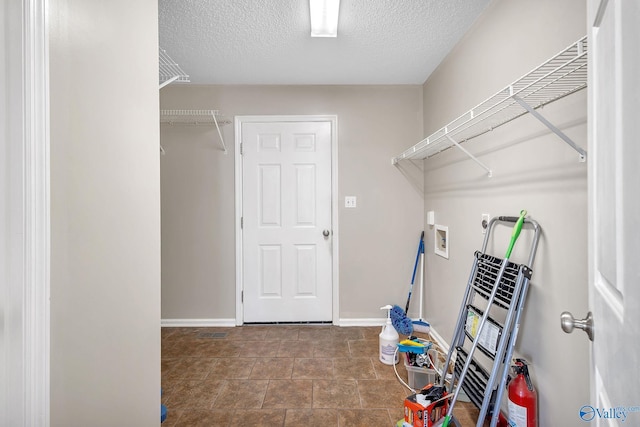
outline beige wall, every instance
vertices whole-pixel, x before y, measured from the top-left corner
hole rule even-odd
[[[422,131],[422,95],[420,86],[189,86],[171,85],[161,90],[161,107],[167,109],[217,108],[229,118],[240,115],[334,114],[338,116],[339,275],[340,319],[383,319],[379,306],[405,302],[423,215],[423,203],[420,178],[409,181],[403,172],[390,164],[390,158],[419,139]],[[222,155],[214,128],[162,125],[161,142],[167,154],[161,158],[162,192],[162,319],[235,319],[234,131],[232,126],[223,127],[223,133],[231,152]],[[346,194],[358,196],[358,208],[348,210],[343,207]],[[408,169],[415,174],[416,167]]]
[[[51,426],[69,427],[100,426],[159,426],[160,406],[160,214],[157,46],[157,2],[153,0],[136,1],[54,0],[49,3],[50,23],[51,197]]]
[[[523,316],[517,352],[529,360],[539,394],[540,426],[578,424],[578,409],[589,401],[588,362],[588,341],[583,334],[566,335],[559,329],[560,312],[587,313],[587,163],[578,163],[578,154],[531,116],[526,116],[465,144],[466,148],[475,154],[493,170],[493,178],[487,178],[484,171],[454,148],[425,161],[425,211],[434,210],[437,223],[450,227],[450,259],[446,260],[433,254],[433,230],[428,228],[426,272],[428,291],[426,296],[427,316],[439,334],[450,342],[463,292],[472,266],[473,252],[482,245],[481,214],[516,215],[522,209],[527,209],[531,217],[540,223],[543,233],[533,270],[533,279]],[[495,0],[451,53],[424,85],[424,128],[426,136],[493,94],[586,34],[585,2],[581,0],[558,1]],[[541,113],[585,149],[587,144],[586,90],[544,108]],[[510,238],[507,229],[490,248],[501,257]],[[523,233],[517,245],[520,258],[530,242]]]

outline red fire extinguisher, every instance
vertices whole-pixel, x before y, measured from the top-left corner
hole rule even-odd
[[[508,425],[512,427],[537,427],[537,395],[530,378],[526,361],[523,359],[517,359],[513,367],[516,377],[510,381],[508,388]]]

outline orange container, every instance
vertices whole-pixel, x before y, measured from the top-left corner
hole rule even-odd
[[[414,427],[431,427],[439,420],[446,415],[449,407],[449,399],[444,399],[425,405],[421,401],[415,394],[414,394],[407,397],[404,402],[404,421]],[[426,390],[434,386],[430,383],[422,390]],[[445,390],[443,397],[447,396],[447,392]]]

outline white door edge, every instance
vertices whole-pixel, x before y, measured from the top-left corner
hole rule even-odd
[[[236,256],[236,326],[244,324],[242,299],[243,283],[243,256],[241,218],[242,211],[243,165],[240,149],[242,138],[242,124],[247,123],[258,122],[262,123],[293,122],[331,122],[331,186],[332,198],[331,202],[332,236],[333,243],[332,258],[332,324],[339,325],[339,260],[339,241],[338,208],[338,170],[337,115],[251,115],[249,116],[236,116],[234,120],[235,141],[234,145],[235,163],[235,204]]]
[[[2,216],[2,226],[7,233],[6,251],[0,251],[0,262],[7,273],[2,304],[4,343],[7,347],[4,351],[3,377],[5,392],[0,394],[0,423],[13,426],[46,427],[50,425],[50,219],[49,131],[48,0],[23,0],[10,3],[3,11],[5,21],[18,23],[2,30],[9,42],[2,56],[8,59],[8,73],[0,75],[1,92],[10,87],[15,90],[7,91],[6,104],[0,108],[1,120],[7,130],[2,139],[8,144],[4,149],[8,180],[0,178],[0,198],[5,202],[12,202]]]

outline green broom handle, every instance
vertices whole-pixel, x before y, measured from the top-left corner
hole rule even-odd
[[[525,210],[521,210],[519,218],[517,220],[512,233],[510,242],[506,253],[505,258],[509,258],[511,256],[512,250],[515,244],[515,243],[519,236],[522,228],[527,211]]]

